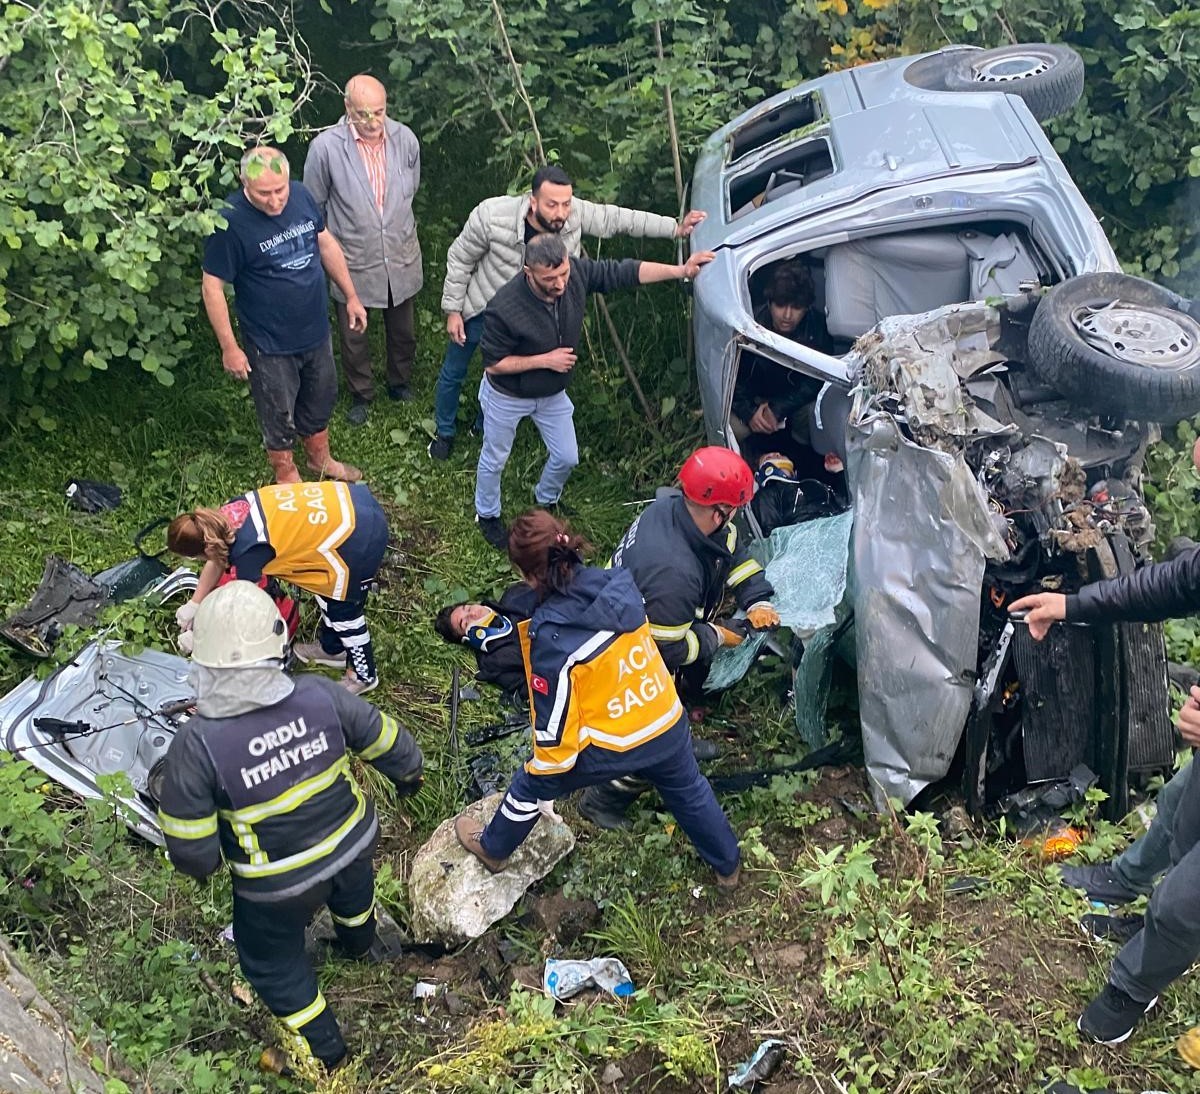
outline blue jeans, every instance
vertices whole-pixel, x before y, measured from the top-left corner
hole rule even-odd
[[[435,392],[435,419],[437,436],[449,438],[455,436],[457,408],[470,361],[482,337],[485,316],[481,313],[464,321],[465,343],[461,346],[450,340],[437,380]]]
[[[578,450],[573,421],[573,404],[564,391],[545,398],[528,399],[511,396],[493,387],[485,373],[479,389],[479,396],[484,418],[484,435],[478,463],[475,504],[477,514],[484,518],[499,517],[501,512],[501,474],[510,454],[518,425],[526,417],[531,417],[548,450],[548,456],[535,489],[535,500],[541,505],[552,505],[558,501],[572,470],[578,463]]]

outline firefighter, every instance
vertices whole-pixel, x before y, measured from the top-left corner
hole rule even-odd
[[[373,648],[364,612],[369,590],[387,549],[388,529],[385,514],[366,485],[325,481],[270,485],[248,493],[216,509],[200,508],[176,517],[167,529],[167,547],[183,557],[206,560],[193,598],[178,609],[175,619],[186,634],[199,606],[229,568],[235,566],[237,578],[256,582],[262,574],[272,575],[315,594],[321,617],[317,643],[294,643],[293,652],[303,663],[345,669],[342,686],[360,696],[379,684]]]
[[[688,718],[662,656],[651,635],[639,591],[627,571],[586,567],[581,557],[586,543],[543,509],[519,516],[510,529],[509,556],[538,597],[532,617],[519,625],[531,705],[533,748],[531,758],[514,774],[499,809],[485,829],[464,813],[454,821],[458,841],[491,872],[499,872],[542,815],[538,805],[617,776],[635,775],[657,788],[665,803],[704,860],[714,869],[720,888],[735,888],[741,875],[737,840],[693,754]]]
[[[643,596],[650,629],[669,671],[675,674],[686,700],[698,699],[713,656],[719,647],[740,645],[748,629],[775,629],[781,618],[771,602],[774,592],[761,567],[739,542],[734,516],[753,496],[753,474],[744,459],[727,448],[712,446],[698,449],[684,463],[678,476],[680,492],[656,499],[635,520],[615,548],[610,565],[629,571]],[[625,810],[645,787],[630,779],[612,785],[591,787],[580,800],[579,812],[602,827],[626,827]],[[728,590],[746,614],[745,623],[715,619]]]
[[[159,815],[169,857],[177,870],[201,880],[227,862],[232,877],[234,938],[242,971],[268,1008],[301,1040],[297,1043],[331,1069],[344,1059],[347,1049],[334,1016],[325,1001],[304,948],[306,927],[322,904],[330,909],[341,954],[352,959],[371,959],[376,926],[372,856],[379,829],[374,807],[353,781],[348,767],[351,752],[378,768],[404,796],[421,786],[422,755],[412,736],[393,719],[326,678],[309,675],[293,679],[281,670],[286,644],[285,626],[270,596],[249,581],[233,581],[206,596],[195,616],[192,682],[196,692],[196,714],[177,732],[168,751]]]

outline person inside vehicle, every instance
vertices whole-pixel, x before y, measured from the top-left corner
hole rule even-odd
[[[529,618],[534,606],[533,592],[525,582],[518,582],[509,587],[498,602],[460,602],[443,607],[434,619],[434,629],[445,642],[469,646],[475,656],[477,665],[476,679],[497,686],[506,694],[523,701],[527,700],[525,670],[516,625]]]
[[[196,712],[176,733],[167,752],[158,814],[169,858],[176,869],[201,881],[227,863],[232,876],[234,940],[242,972],[265,1004],[301,1041],[301,1046],[332,1070],[346,1058],[347,1046],[305,951],[305,928],[321,905],[329,907],[337,940],[334,951],[351,960],[380,960],[385,956],[377,946],[372,854],[380,831],[375,808],[354,783],[347,761],[352,753],[373,766],[404,796],[421,788],[423,754],[408,731],[389,716],[329,680],[309,675],[294,679],[281,669],[287,645],[285,626],[270,596],[248,581],[234,581],[208,595],[195,611],[191,680],[196,692]]]
[[[795,439],[798,412],[814,401],[821,386],[820,381],[756,354],[746,353],[741,357],[732,405],[731,426],[743,452],[751,462],[766,452],[778,450],[798,459],[802,444]],[[826,353],[832,352],[832,345],[820,310],[815,307],[815,291],[809,270],[800,262],[788,261],[774,267],[766,283],[763,305],[755,312],[755,320],[769,331]]]
[[[1158,871],[1167,869],[1152,893],[1144,916],[1119,918],[1087,916],[1082,925],[1090,933],[1125,941],[1110,969],[1107,984],[1080,1015],[1077,1028],[1092,1040],[1112,1046],[1126,1040],[1166,988],[1200,957],[1200,907],[1195,898],[1200,889],[1200,783],[1194,761],[1180,770],[1158,795],[1159,813],[1137,854],[1097,868],[1063,881],[1097,893],[1104,902],[1149,889]],[[1075,594],[1039,592],[1014,600],[1008,611],[1023,615],[1034,640],[1042,640],[1054,622],[1155,622],[1200,611],[1200,547],[1192,547],[1166,562],[1148,565],[1129,574],[1085,585]],[[1178,716],[1177,727],[1186,745],[1200,748],[1200,687],[1193,686]],[[1200,471],[1200,443],[1196,441],[1192,459]]]
[[[542,815],[539,803],[557,800],[572,791],[631,775],[654,786],[723,889],[735,888],[740,878],[740,857],[736,836],[693,755],[688,718],[658,646],[652,637],[641,595],[628,570],[587,567],[582,559],[588,543],[543,509],[518,516],[510,530],[508,556],[537,596],[533,615],[521,627],[533,721],[532,757],[515,772],[499,808],[485,828],[464,812],[453,824],[459,843],[491,872],[499,873]]]
[[[167,529],[167,545],[176,555],[205,561],[193,598],[178,609],[176,619],[183,632],[190,629],[199,607],[231,566],[240,580],[254,582],[266,573],[314,594],[322,616],[316,643],[293,643],[292,651],[301,662],[346,670],[341,684],[356,695],[370,692],[378,683],[374,651],[364,613],[369,590],[383,559],[389,537],[386,516],[366,485],[328,481],[267,486],[238,497],[217,509],[201,508],[176,516]]]

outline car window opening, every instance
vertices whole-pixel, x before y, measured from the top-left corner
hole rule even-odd
[[[751,301],[757,319],[764,304],[767,283],[781,261],[803,264],[813,285],[814,308],[823,316],[830,353],[841,354],[882,319],[898,315],[917,314],[948,305],[1008,296],[1058,282],[1024,226],[1010,222],[981,222],[867,236],[762,265],[748,276]]]
[[[750,153],[811,124],[821,116],[819,97],[814,94],[791,100],[775,110],[753,119],[736,131],[733,135],[728,159],[731,163]]]
[[[800,144],[793,144],[780,153],[770,157],[753,169],[730,180],[728,198],[731,221],[747,215],[762,206],[779,200],[816,181],[834,174],[834,165],[829,142],[823,137],[815,137]]]

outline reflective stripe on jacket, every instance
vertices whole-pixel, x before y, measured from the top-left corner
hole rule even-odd
[[[600,768],[621,754],[623,769],[629,770],[629,752],[648,746],[685,717],[670,674],[651,635],[638,591],[627,573],[580,567],[568,592],[551,595],[519,629],[526,666],[533,730],[533,755],[525,767],[530,775],[549,775],[571,770],[583,759]]]

